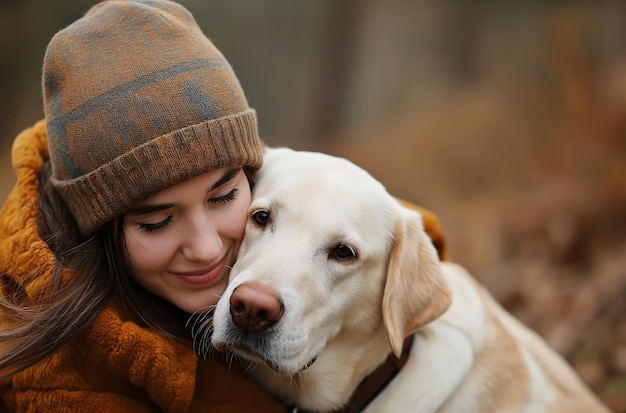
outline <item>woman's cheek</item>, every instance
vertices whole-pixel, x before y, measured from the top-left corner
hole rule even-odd
[[[170,246],[171,238],[155,236],[155,234],[151,234],[150,237],[143,237],[136,233],[134,236],[126,236],[126,242],[130,265],[135,273],[158,272],[166,265],[171,254],[169,250]]]

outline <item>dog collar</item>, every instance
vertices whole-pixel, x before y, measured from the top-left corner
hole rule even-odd
[[[364,410],[371,401],[381,393],[400,371],[407,362],[414,339],[414,334],[412,334],[405,339],[400,357],[396,357],[391,351],[384,363],[378,366],[374,371],[364,378],[355,390],[347,404],[340,409],[332,413],[358,413]],[[287,410],[292,413],[307,413],[296,406]]]

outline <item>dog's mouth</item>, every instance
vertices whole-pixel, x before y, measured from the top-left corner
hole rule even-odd
[[[237,345],[226,345],[222,344],[215,347],[221,351],[229,351],[253,362],[266,364],[269,368],[282,375],[292,375],[300,373],[307,370],[314,364],[318,357],[317,355],[307,362],[299,370],[286,369],[285,366],[274,361],[265,354],[252,346],[246,346],[241,344]]]
[[[308,362],[301,368],[295,372],[287,370],[285,370],[284,366],[280,366],[280,365],[274,362],[267,360],[262,360],[265,364],[277,373],[283,375],[294,375],[305,371],[313,365],[317,359],[317,356],[316,356]]]
[[[305,371],[306,370],[314,364],[317,359],[317,356],[316,356],[307,363],[304,366],[299,372]]]

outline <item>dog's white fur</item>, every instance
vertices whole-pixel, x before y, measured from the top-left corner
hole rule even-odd
[[[255,361],[250,373],[258,382],[288,402],[310,411],[331,411],[343,406],[361,380],[384,360],[391,351],[399,354],[405,335],[416,334],[408,362],[386,389],[368,407],[366,412],[500,412],[602,412],[607,411],[568,366],[541,338],[504,311],[464,269],[452,263],[440,263],[418,213],[402,206],[370,175],[347,160],[317,153],[298,152],[283,148],[266,150],[264,166],[259,172],[250,212],[268,211],[268,225],[258,225],[250,218],[237,263],[233,269],[230,284],[215,309],[212,342],[216,348],[229,350]],[[257,282],[277,294],[285,308],[281,320],[264,332],[245,334],[238,330],[229,313],[229,297],[238,285]],[[358,257],[339,261],[334,254],[338,248],[353,248]]]

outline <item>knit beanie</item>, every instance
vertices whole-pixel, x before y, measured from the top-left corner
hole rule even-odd
[[[50,41],[44,58],[43,75],[44,104],[52,169],[52,183],[72,212],[83,235],[89,236],[138,202],[162,190],[209,171],[228,166],[245,166],[255,169],[261,166],[262,156],[255,111],[249,107],[239,82],[225,58],[203,34],[189,11],[175,2],[163,0],[112,0],[100,3],[89,10],[85,16],[59,32]]]

